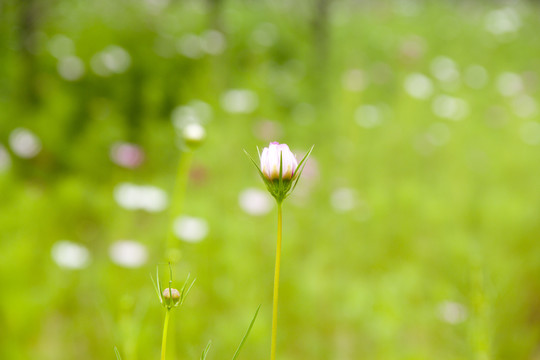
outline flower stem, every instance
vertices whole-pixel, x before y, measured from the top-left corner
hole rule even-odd
[[[278,305],[279,279],[280,269],[281,253],[282,231],[282,203],[278,201],[278,222],[276,252],[275,272],[274,279],[273,306],[272,330],[271,347],[271,360],[275,360],[276,356],[276,343],[277,327]]]
[[[170,313],[170,311],[171,310],[167,309],[164,322],[163,335],[162,341],[161,356],[161,360],[165,360],[166,356],[166,347],[167,339],[168,325]]]

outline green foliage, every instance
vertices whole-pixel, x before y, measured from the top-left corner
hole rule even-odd
[[[231,353],[245,327],[241,320],[261,302],[264,307],[241,354],[246,359],[266,359],[269,351],[271,291],[274,260],[275,209],[253,215],[240,200],[246,189],[266,191],[241,151],[276,140],[287,143],[301,157],[316,143],[298,186],[284,205],[284,234],[278,346],[280,359],[535,359],[539,343],[540,251],[538,246],[540,190],[539,141],[539,5],[533,2],[443,1],[328,1],[328,8],[313,8],[324,1],[163,1],[93,0],[24,1],[8,0],[0,3],[0,330],[0,359],[80,360],[109,359],[116,343],[124,360],[158,359],[163,309],[157,305],[147,273],[164,260],[167,238],[173,227],[169,216],[178,163],[187,158],[177,147],[179,129],[171,121],[197,116],[208,134],[203,145],[190,154],[190,175],[180,208],[173,211],[205,220],[209,231],[202,242],[186,242],[173,237],[180,261],[172,267],[175,274],[191,274],[198,279],[180,311],[172,313],[167,356],[171,359],[196,359],[207,340],[213,339],[211,357]],[[153,185],[167,193],[167,207],[157,211],[124,208],[117,201],[119,184]],[[119,239],[134,239],[148,251],[145,265],[129,267],[112,260],[113,247]],[[144,152],[144,162],[132,169],[111,161],[111,151],[118,142],[136,143]],[[18,156],[11,137],[22,127],[39,137],[41,149],[34,157]],[[59,265],[51,253],[62,239],[75,244],[67,249],[86,261],[79,270]],[[240,97],[231,89],[249,89]]]

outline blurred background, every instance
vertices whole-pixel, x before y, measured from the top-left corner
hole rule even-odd
[[[163,284],[169,279],[164,254],[168,237],[179,251],[172,284],[179,288],[188,273],[198,279],[184,306],[171,315],[170,359],[196,359],[210,338],[213,343],[208,359],[230,359],[259,303],[263,306],[240,359],[267,359],[269,351],[276,222],[276,208],[243,149],[256,156],[256,148],[275,140],[288,143],[299,159],[315,143],[315,149],[297,189],[284,206],[284,234],[278,351],[279,359],[540,359],[539,159],[540,14],[537,2],[509,1],[196,0],[2,0],[0,12],[0,359],[115,359],[113,347],[117,345],[125,360],[159,358],[163,316],[148,274],[159,267]],[[191,153],[183,140],[187,125],[201,124],[207,133],[204,143]],[[176,173],[189,174],[185,187]]]

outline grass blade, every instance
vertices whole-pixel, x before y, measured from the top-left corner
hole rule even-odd
[[[210,349],[212,342],[211,340],[210,340],[203,351],[201,355],[200,360],[205,360]]]
[[[161,304],[162,300],[161,295],[158,284],[156,282],[153,278],[151,274],[150,273],[150,277],[155,290],[157,295],[160,302]]]
[[[114,351],[116,355],[117,360],[122,360],[121,356],[116,346],[114,347]]]
[[[233,356],[232,360],[238,359],[237,358],[238,356],[252,328],[257,317],[259,311],[261,307],[261,305],[259,305],[249,326],[234,355]]]

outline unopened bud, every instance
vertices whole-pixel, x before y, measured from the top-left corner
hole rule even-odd
[[[167,307],[171,307],[177,305],[180,300],[180,293],[177,289],[173,288],[169,290],[169,288],[166,288],[163,292],[163,299],[164,303]]]
[[[280,176],[280,169],[282,173],[281,176],[283,180],[291,180],[294,176],[298,166],[298,163],[294,155],[286,144],[280,144],[277,142],[272,142],[269,146],[264,148],[260,157],[260,170],[269,181],[279,180]]]
[[[193,123],[186,125],[182,131],[182,136],[184,141],[187,146],[193,149],[201,145],[206,136],[206,132],[204,127],[198,123]]]

